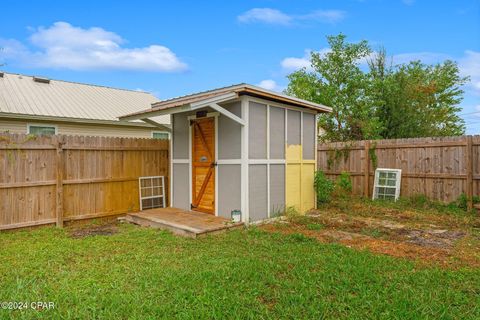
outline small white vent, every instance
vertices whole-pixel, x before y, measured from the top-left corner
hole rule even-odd
[[[159,208],[160,207],[165,208],[166,204],[165,189],[164,176],[152,176],[148,177],[139,177],[139,186],[140,206],[140,210],[155,208]]]
[[[33,80],[36,82],[42,83],[46,83],[46,84],[50,83],[50,79],[41,77],[35,77],[37,76],[33,77]]]
[[[401,169],[392,169],[378,168],[375,172],[374,186],[373,193],[373,199],[381,199],[392,200],[396,201],[399,197],[400,193],[401,179]]]

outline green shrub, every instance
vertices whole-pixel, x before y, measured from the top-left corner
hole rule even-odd
[[[347,172],[341,172],[341,173],[337,178],[335,183],[335,187],[336,193],[339,196],[345,196],[351,194],[353,189],[351,179],[351,175]]]
[[[461,209],[466,210],[467,210],[468,206],[468,198],[466,194],[464,193],[462,193],[457,199],[457,200],[451,203],[450,202],[450,206],[454,206]],[[480,203],[480,197],[478,196],[473,196],[473,204]]]
[[[320,170],[315,172],[314,182],[314,186],[317,197],[317,204],[327,203],[331,200],[331,196],[334,190],[334,185],[333,181],[332,181],[326,177],[323,171]]]

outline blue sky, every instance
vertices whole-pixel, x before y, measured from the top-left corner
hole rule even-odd
[[[46,76],[52,78],[149,91],[162,99],[242,82],[260,85],[275,90],[281,90],[287,85],[286,74],[306,64],[309,50],[324,50],[327,46],[325,36],[344,32],[350,41],[368,40],[374,49],[384,46],[397,63],[419,58],[430,64],[449,58],[458,61],[463,74],[472,77],[471,83],[465,87],[466,94],[461,114],[467,122],[467,133],[480,133],[480,0],[366,0],[322,1],[140,1],[20,1],[3,0],[0,5],[3,13],[0,23],[0,62],[6,62],[5,71]]]

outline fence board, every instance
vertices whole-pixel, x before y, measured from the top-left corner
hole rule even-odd
[[[462,193],[466,193],[470,199],[475,195],[479,195],[480,187],[480,136],[462,136],[454,137],[416,138],[367,141],[360,141],[341,143],[331,143],[319,144],[317,150],[317,169],[324,171],[328,177],[334,179],[343,171],[351,173],[354,194],[371,196],[375,169],[372,162],[368,155],[368,145],[373,148],[377,159],[377,167],[402,169],[402,175],[401,196],[411,196],[421,194],[438,201],[449,202],[456,200]],[[343,154],[349,155],[344,159]],[[368,184],[365,182],[368,176]],[[368,193],[366,189],[368,185]]]
[[[60,225],[65,221],[102,217],[139,210],[138,187],[138,177],[143,176],[162,175],[169,178],[169,142],[164,140],[81,136],[44,136],[34,137],[29,135],[2,133],[0,137],[0,230],[54,223]],[[61,149],[58,148],[58,142],[62,142]],[[166,183],[167,195],[169,183]]]

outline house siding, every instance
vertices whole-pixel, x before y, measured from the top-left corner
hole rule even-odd
[[[21,133],[27,133],[27,124],[34,124],[55,125],[58,129],[58,134],[72,135],[93,136],[143,138],[152,138],[152,131],[162,131],[155,128],[122,126],[106,125],[97,125],[77,123],[70,123],[51,121],[40,121],[36,120],[28,121],[24,121],[0,119],[0,132]]]

